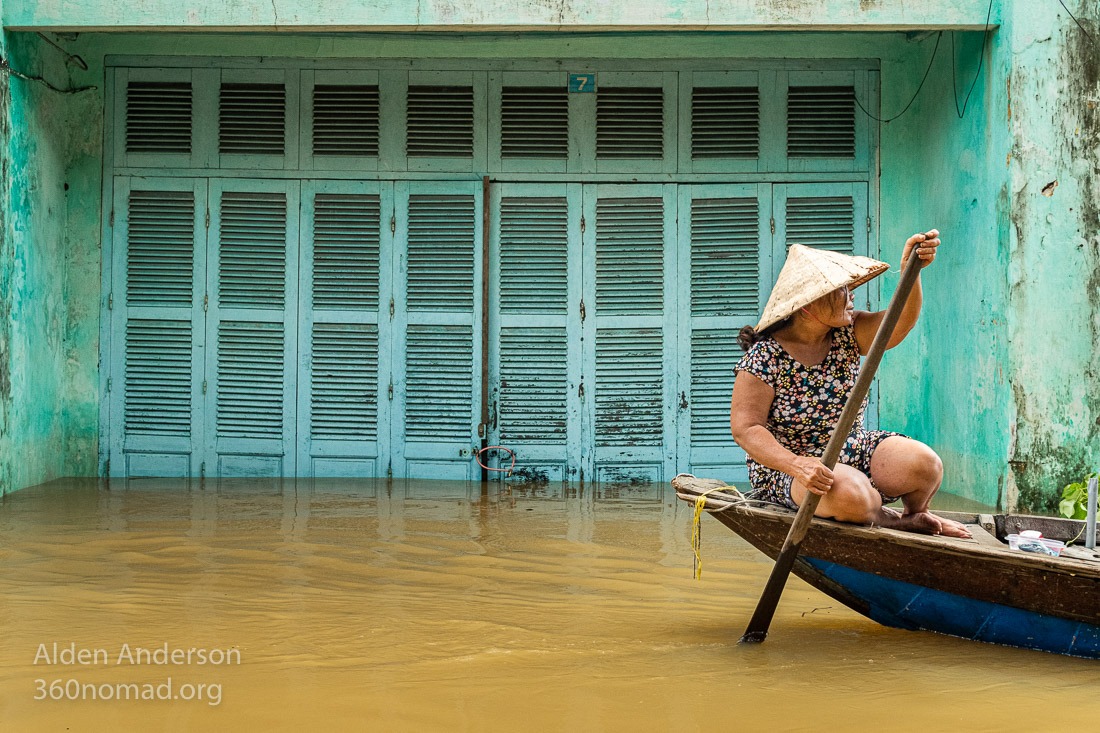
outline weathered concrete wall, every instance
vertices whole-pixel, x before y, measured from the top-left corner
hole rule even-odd
[[[921,3],[874,0],[839,3],[834,0],[676,0],[663,3],[623,0],[484,0],[473,2],[458,0],[402,0],[397,2],[365,3],[352,0],[306,3],[273,0],[262,2],[207,0],[182,4],[169,0],[145,0],[139,3],[107,3],[96,0],[50,1],[26,0],[9,3],[4,13],[4,26],[16,29],[122,30],[219,29],[348,31],[353,30],[561,30],[570,32],[597,28],[635,29],[716,30],[728,29],[903,30],[926,28],[979,28],[985,23],[988,0],[927,0]]]
[[[3,263],[0,273],[0,307],[4,325],[0,335],[0,412],[3,416],[0,438],[0,493],[66,475],[95,475],[95,442],[98,395],[83,381],[96,371],[98,311],[82,308],[89,287],[99,290],[98,233],[79,220],[75,232],[69,217],[70,188],[67,184],[76,149],[87,149],[87,140],[99,134],[102,103],[89,96],[62,94],[36,82],[5,75],[7,132],[4,150]],[[44,78],[63,90],[71,87],[64,57],[32,35],[10,34],[4,41],[11,65],[25,75]],[[97,206],[100,195],[95,192],[87,203]]]
[[[953,98],[950,34],[945,34],[922,94],[903,118],[881,125],[880,239],[883,257],[895,264],[905,235],[932,225],[943,230],[945,250],[925,279],[926,309],[917,331],[882,364],[881,423],[932,443],[946,460],[946,489],[983,501],[1049,509],[1062,484],[1100,466],[1100,399],[1096,371],[1100,306],[1100,52],[1058,5],[1007,0],[993,10],[1002,27],[992,34],[977,86],[960,121]],[[94,473],[97,429],[102,91],[65,96],[5,75],[0,81],[5,138],[0,243],[0,491],[61,475]],[[174,54],[373,58],[508,58],[849,57],[882,59],[883,115],[899,112],[918,86],[936,36],[874,33],[603,34],[552,34],[418,35],[86,34],[63,43],[90,63],[82,73],[32,35],[12,34],[8,49],[16,67],[66,85],[102,84],[104,54]],[[648,27],[980,27],[985,21],[986,2],[879,3],[773,2],[709,2],[667,4],[612,3],[490,4],[421,3],[419,18],[408,15],[415,4],[310,8],[216,3],[185,9],[167,2],[128,7],[88,2],[3,5],[6,23],[27,26],[264,26],[275,22],[309,26],[320,13],[346,27],[364,24],[394,28],[500,21],[573,30],[585,23]],[[965,33],[957,38],[957,99],[961,105],[980,58],[981,33]],[[1066,1],[1095,39],[1100,39],[1096,4]],[[883,278],[884,293],[892,292],[895,272]]]
[[[1007,94],[1011,144],[1006,161],[1008,180],[1005,201],[1009,222],[1009,323],[1011,386],[1016,420],[1010,467],[1011,488],[1022,507],[1052,509],[1062,485],[1100,467],[1100,254],[1100,10],[1095,3],[1067,3],[1090,34],[1092,42],[1059,6],[1053,8],[1013,2],[1005,28],[1011,51],[997,59]]]

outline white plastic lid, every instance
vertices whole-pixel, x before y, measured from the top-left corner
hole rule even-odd
[[[1042,537],[1041,532],[1036,530],[1024,530],[1019,532],[1019,536],[1025,538],[1034,539],[1038,539]]]

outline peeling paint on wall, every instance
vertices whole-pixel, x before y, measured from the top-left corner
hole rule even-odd
[[[1013,399],[1017,415],[1017,440],[1010,464],[1021,510],[1054,511],[1061,487],[1100,467],[1100,377],[1095,366],[1100,355],[1100,287],[1100,113],[1094,100],[1100,95],[1100,55],[1092,42],[1064,12],[1046,13],[1016,2],[1011,20],[1015,48],[1010,75],[1018,102],[1014,126],[1015,142],[1010,165],[1013,205],[1010,217],[1014,235],[1012,299],[1013,317]],[[1100,32],[1096,19],[1077,16],[1093,38]],[[1049,181],[1057,180],[1057,193]]]
[[[0,270],[0,314],[3,318],[0,351],[0,493],[68,475],[95,475],[94,451],[74,463],[73,457],[89,451],[73,451],[68,441],[75,412],[89,409],[94,417],[99,396],[74,393],[70,361],[75,356],[94,372],[97,340],[73,339],[73,306],[85,300],[80,291],[91,280],[98,292],[98,235],[88,227],[70,228],[69,191],[65,184],[74,151],[86,149],[85,139],[98,134],[98,125],[87,122],[101,116],[99,104],[56,92],[37,82],[3,76],[4,167],[3,172],[3,266]],[[31,34],[6,34],[4,41],[5,56],[15,68],[30,76],[66,79],[64,57]],[[87,202],[97,207],[99,195],[93,188]]]

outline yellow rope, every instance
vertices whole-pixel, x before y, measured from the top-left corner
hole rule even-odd
[[[694,554],[694,560],[693,564],[694,578],[697,580],[701,579],[702,567],[703,563],[701,553],[701,517],[706,502],[706,498],[711,492],[733,489],[735,488],[731,486],[719,486],[703,492],[696,496],[694,507],[692,530],[692,547]]]

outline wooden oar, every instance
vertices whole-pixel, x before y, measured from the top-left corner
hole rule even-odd
[[[918,245],[914,247],[902,274],[901,279],[888,307],[860,371],[855,384],[820,461],[830,470],[834,468],[864,399],[868,392],[880,361],[921,268],[920,260],[917,254]],[[807,496],[798,510],[755,611],[740,642],[763,642],[766,638],[770,624],[787,579],[812,520],[821,496],[807,491]]]

